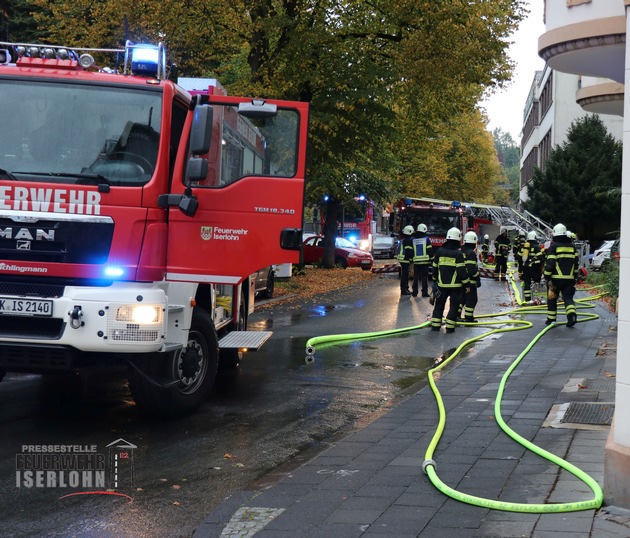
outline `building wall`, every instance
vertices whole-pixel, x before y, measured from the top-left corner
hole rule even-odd
[[[576,102],[576,94],[581,87],[583,80],[581,76],[554,71],[547,66],[542,72],[536,72],[525,109],[528,113],[524,121],[521,154],[520,200],[527,201],[527,186],[531,181],[536,166],[544,171],[546,161],[552,149],[566,141],[569,128],[578,119],[592,114],[583,110]],[[612,136],[621,141],[623,136],[623,117],[601,114],[600,118]],[[588,80],[591,84],[593,79]]]

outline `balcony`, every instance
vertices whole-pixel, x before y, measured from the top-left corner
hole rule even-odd
[[[539,54],[552,69],[566,73],[611,79],[619,83],[624,84],[626,25],[625,10],[623,0],[600,0],[582,1],[570,0],[562,1],[556,0],[552,2],[546,2],[546,32],[539,37],[538,44]]]

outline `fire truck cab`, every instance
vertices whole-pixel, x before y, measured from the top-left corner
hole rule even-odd
[[[0,380],[6,372],[58,372],[95,364],[126,364],[133,398],[148,411],[171,417],[189,413],[203,403],[215,381],[218,368],[236,367],[244,350],[257,350],[272,333],[246,330],[248,314],[254,310],[254,288],[249,275],[268,265],[298,262],[301,239],[308,109],[306,103],[230,97],[216,81],[187,79],[177,84],[167,78],[165,47],[129,43],[122,49],[72,49],[59,46],[0,43],[0,115],[4,124],[0,134]],[[92,56],[114,55],[114,67],[97,67]]]

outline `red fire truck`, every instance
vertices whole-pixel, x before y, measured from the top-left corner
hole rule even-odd
[[[216,81],[183,79],[181,85],[167,79],[165,47],[129,43],[121,50],[72,49],[58,46],[0,43],[0,285],[0,379],[8,372],[56,372],[91,365],[121,363],[127,367],[133,399],[150,412],[173,416],[190,413],[204,401],[214,383],[218,367],[235,367],[245,349],[257,350],[272,333],[245,330],[255,300],[250,274],[271,264],[298,263],[301,240],[308,107],[305,103],[229,97]],[[93,56],[116,55],[115,68],[96,67]]]
[[[479,237],[489,232],[493,238],[498,234],[498,226],[489,215],[482,215],[475,209],[490,207],[472,204],[463,204],[457,201],[449,201],[426,198],[411,198],[407,197],[400,200],[395,204],[393,218],[390,222],[391,232],[398,235],[404,226],[412,225],[415,230],[419,224],[424,223],[427,227],[427,233],[434,245],[442,245],[446,240],[447,231],[452,227],[456,227],[464,233],[470,230],[475,231]]]

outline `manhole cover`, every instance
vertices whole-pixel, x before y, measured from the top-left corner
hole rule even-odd
[[[611,424],[615,406],[614,403],[600,402],[571,402],[560,422],[564,423],[602,425],[609,425]]]

